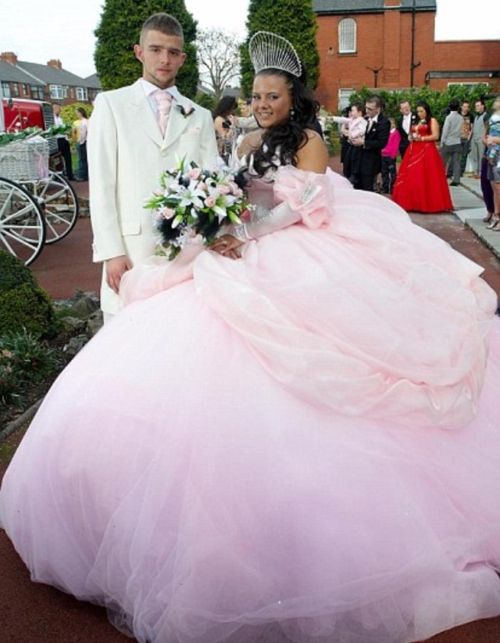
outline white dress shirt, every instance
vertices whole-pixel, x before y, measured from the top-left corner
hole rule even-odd
[[[158,112],[158,103],[153,95],[159,89],[159,87],[142,78],[141,77],[140,81],[152,110],[157,120],[159,115]],[[172,86],[162,90],[171,95],[174,101],[178,101],[180,96],[181,96],[179,91],[176,86]]]

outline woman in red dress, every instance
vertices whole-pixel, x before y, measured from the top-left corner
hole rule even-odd
[[[412,127],[411,138],[411,143],[404,156],[393,190],[393,200],[406,210],[427,213],[450,212],[453,207],[442,161],[436,146],[440,133],[438,121],[432,116],[429,105],[424,101],[418,101],[416,109],[419,120],[417,125]]]

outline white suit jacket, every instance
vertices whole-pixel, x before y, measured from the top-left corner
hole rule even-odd
[[[99,94],[89,123],[88,142],[90,209],[94,237],[93,258],[96,263],[121,255],[127,255],[134,264],[155,252],[156,237],[152,225],[152,211],[143,209],[144,203],[158,186],[161,172],[174,166],[179,158],[185,157],[205,168],[215,167],[217,152],[213,123],[210,112],[182,96],[173,103],[164,138],[139,80],[133,85]],[[107,286],[104,276],[101,291],[101,306],[104,312],[115,313],[119,310],[119,297]],[[181,114],[180,105],[186,112],[195,109],[188,117]]]

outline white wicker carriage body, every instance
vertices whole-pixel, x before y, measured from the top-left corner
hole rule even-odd
[[[49,144],[46,139],[39,137],[38,137],[10,143],[0,147],[0,176],[15,181],[34,181],[48,177]]]

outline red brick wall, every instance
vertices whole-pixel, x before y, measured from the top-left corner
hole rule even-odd
[[[359,89],[364,86],[375,87],[375,73],[371,70],[381,68],[378,74],[378,87],[384,89],[397,89],[411,86],[410,75],[412,14],[392,10],[377,14],[360,14],[349,16],[319,16],[317,38],[320,60],[320,77],[316,95],[321,104],[330,110],[337,111],[338,93],[339,88]],[[419,86],[424,85],[427,71],[476,70],[494,69],[500,59],[500,41],[434,42],[435,15],[432,11],[416,13],[415,62],[420,64],[414,71],[414,85]],[[339,54],[338,23],[344,17],[353,17],[357,24],[357,54]],[[431,80],[431,87],[446,88],[449,82],[484,82],[483,79],[450,79]],[[488,80],[494,88],[498,81]]]

